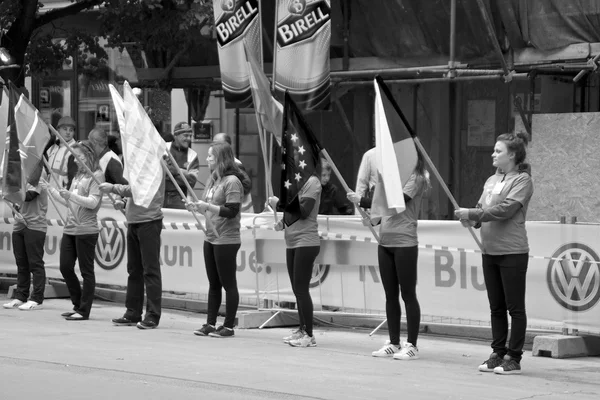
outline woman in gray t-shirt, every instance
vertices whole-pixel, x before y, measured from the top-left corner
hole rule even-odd
[[[525,226],[527,209],[534,190],[529,165],[525,163],[528,135],[523,133],[499,135],[492,156],[497,172],[486,181],[481,197],[476,208],[455,210],[455,214],[465,226],[469,225],[481,228],[481,237],[483,246],[482,265],[486,288],[491,311],[492,344],[493,354],[478,367],[480,371],[501,374],[521,374],[520,364],[526,333],[527,320],[525,305],[526,277],[529,255],[529,248]],[[508,324],[507,311],[511,317],[511,329],[510,340],[507,348]]]
[[[249,188],[248,177],[238,168],[231,146],[226,143],[214,143],[208,150],[207,164],[212,172],[206,184],[204,193],[201,200],[195,203],[189,203],[188,208],[193,208],[204,214],[206,218],[207,231],[203,249],[206,270],[209,283],[207,322],[193,333],[198,336],[229,337],[234,336],[234,323],[239,302],[239,295],[236,277],[237,268],[236,259],[238,251],[241,247],[240,226],[241,215],[240,210],[245,191]],[[222,298],[222,289],[226,290],[226,316],[223,325],[215,328],[218,312]]]
[[[72,146],[78,170],[72,182],[69,190],[49,187],[50,195],[58,201],[65,205],[70,205],[60,247],[60,270],[69,291],[74,310],[62,314],[65,319],[71,321],[87,320],[90,314],[94,297],[95,288],[94,255],[99,232],[97,214],[101,205],[101,195],[98,182],[104,182],[104,176],[97,163],[97,159],[89,141],[82,141]],[[83,280],[83,290],[75,272],[75,265],[77,260]],[[95,179],[87,172],[84,163],[94,173]]]

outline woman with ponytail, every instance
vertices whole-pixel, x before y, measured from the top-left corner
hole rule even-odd
[[[492,341],[492,355],[478,367],[480,371],[501,374],[521,374],[520,362],[522,357],[527,324],[525,305],[526,277],[529,255],[529,248],[525,225],[528,206],[534,190],[530,167],[525,163],[528,140],[527,133],[509,133],[500,135],[497,139],[492,156],[494,166],[498,169],[485,183],[482,194],[476,208],[455,210],[455,214],[461,221],[464,226],[473,226],[481,229],[481,238],[483,246],[482,266],[491,313]],[[508,324],[507,311],[511,317],[511,329],[510,340],[507,348]]]

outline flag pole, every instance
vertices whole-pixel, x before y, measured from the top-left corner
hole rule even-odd
[[[67,148],[71,154],[75,157],[76,156],[71,146],[53,126],[49,124],[47,124],[50,129],[59,139]],[[96,178],[94,174],[91,170],[85,163],[81,163],[85,169],[90,175],[93,180],[99,185],[102,183]],[[110,192],[106,194],[114,206],[116,206],[116,201]],[[122,208],[120,210],[125,217],[125,212]]]
[[[171,180],[181,197],[184,202],[186,198],[186,197],[178,183],[166,164],[165,160],[161,158],[161,164],[163,168]],[[190,210],[197,222],[201,230],[206,234],[206,230],[203,225],[195,211]],[[185,182],[185,178],[183,178],[184,180]],[[170,153],[169,151],[166,152]]]
[[[274,26],[273,49],[272,72],[272,91],[275,92],[276,72],[277,49],[277,33],[278,23],[279,5],[277,1],[275,4],[275,15]]]
[[[56,177],[52,172],[51,166],[50,165],[44,156],[42,156],[42,160],[45,166],[48,170],[51,178],[57,186],[57,188],[61,187],[61,185],[58,181]],[[77,216],[74,211],[74,210],[70,201],[65,199],[67,206],[71,212],[75,220],[79,223]],[[54,200],[50,194],[49,196],[59,215],[65,224],[66,224],[66,220],[62,216],[54,201]]]
[[[196,202],[199,200],[188,181],[183,174],[183,172],[178,167],[178,172],[185,185],[188,192]],[[172,180],[173,183],[184,200],[185,200],[185,195],[176,181],[171,172],[167,169],[167,173]],[[173,165],[177,166],[177,162],[171,152],[167,149],[166,153],[168,154],[170,160]],[[206,233],[205,229],[199,220],[196,218],[196,219],[200,225],[202,230]],[[218,236],[216,230],[214,230],[215,234]],[[166,167],[166,164],[163,166]],[[195,217],[197,216],[194,214]],[[164,159],[163,162],[164,164]]]
[[[55,201],[52,195],[48,194],[48,197],[56,210],[58,215],[63,223],[63,225],[66,225],[66,220],[61,213],[58,206]],[[72,212],[73,215],[76,220],[76,217],[74,213]],[[70,205],[70,203],[66,203],[69,205]]]
[[[344,189],[347,193],[352,191],[347,184],[339,171],[337,167],[329,155],[326,149],[321,149],[321,153],[328,162]],[[368,226],[371,232],[379,245],[380,242],[379,236],[376,232],[373,226],[370,223]],[[361,215],[363,219],[368,219],[366,212],[358,205],[360,204],[355,204]]]

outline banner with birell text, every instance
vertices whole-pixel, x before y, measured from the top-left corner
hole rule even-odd
[[[314,110],[328,108],[330,100],[330,61],[331,13],[330,0],[277,0],[277,33],[275,61],[275,87],[277,97],[282,100],[286,90],[301,110]]]
[[[226,108],[251,108],[253,104],[250,83],[250,73],[247,66],[244,46],[244,42],[257,60],[262,64],[262,54],[261,50],[262,42],[259,9],[259,0],[213,0],[213,4],[222,86],[226,103]]]

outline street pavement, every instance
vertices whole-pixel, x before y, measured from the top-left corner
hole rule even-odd
[[[490,354],[488,343],[423,335],[419,338],[420,360],[410,361],[372,358],[370,353],[381,346],[386,338],[383,333],[369,338],[368,331],[318,327],[315,331],[318,346],[314,348],[294,348],[282,343],[281,338],[290,332],[288,328],[252,329],[236,329],[236,337],[224,339],[194,336],[192,332],[205,322],[205,315],[164,309],[159,329],[146,331],[131,327],[115,327],[110,322],[111,318],[122,316],[123,305],[96,301],[89,321],[65,321],[59,314],[72,308],[66,299],[49,299],[42,310],[26,311],[0,309],[0,400],[7,400],[85,400],[154,399],[177,400],[209,398],[213,400],[296,399],[505,399],[598,399],[600,395],[600,358],[594,357],[559,360],[533,356],[527,351],[522,362],[523,375],[504,376],[478,372],[477,367]],[[5,294],[0,296],[1,304],[7,301]]]

